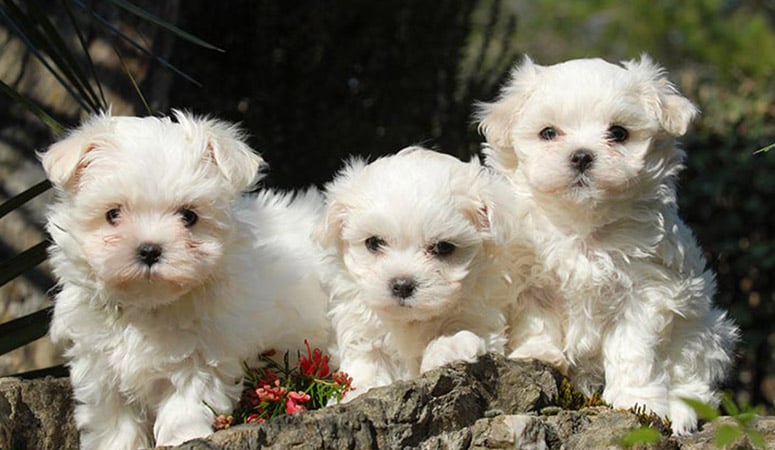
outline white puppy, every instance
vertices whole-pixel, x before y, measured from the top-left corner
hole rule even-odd
[[[712,403],[717,402],[714,387],[731,367],[738,330],[712,303],[716,285],[694,236],[678,216],[675,186],[684,156],[673,138],[684,134],[698,109],[666,80],[664,71],[645,56],[616,66],[599,59],[574,60],[551,66],[538,66],[528,59],[514,69],[511,79],[495,102],[481,105],[479,119],[488,143],[487,163],[512,180],[517,203],[528,208],[519,220],[533,235],[533,243],[545,268],[557,279],[557,291],[547,293],[541,305],[551,309],[520,320],[541,324],[532,328],[565,352],[574,381],[588,394],[604,386],[603,398],[615,407],[642,405],[661,416],[671,418],[674,432],[683,434],[695,428],[698,417],[681,399],[685,397]],[[532,355],[515,341],[511,351],[524,358]]]
[[[241,361],[269,348],[299,348],[305,337],[323,343],[326,300],[315,277],[315,252],[309,233],[322,211],[322,197],[312,192],[295,201],[269,193],[240,200],[240,193],[257,182],[262,159],[245,144],[239,131],[228,124],[175,112],[175,119],[95,116],[42,155],[43,166],[59,197],[51,209],[47,227],[54,241],[49,254],[62,290],[56,295],[51,334],[54,341],[65,344],[76,402],[75,421],[81,432],[82,449],[133,449],[174,444],[212,432],[212,411],[230,411],[240,392]]]
[[[330,293],[330,315],[337,341],[336,353],[341,361],[340,369],[352,376],[355,391],[349,400],[373,387],[412,377],[455,360],[474,361],[485,352],[503,352],[505,340],[505,320],[499,308],[509,297],[511,286],[501,261],[499,245],[509,234],[496,214],[500,201],[511,203],[509,185],[475,161],[464,163],[451,156],[413,146],[368,164],[359,159],[352,160],[327,187],[328,211],[320,234],[322,243],[329,250],[330,270],[324,282]]]

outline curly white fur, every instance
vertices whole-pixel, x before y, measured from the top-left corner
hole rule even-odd
[[[513,283],[507,278],[499,244],[508,240],[510,224],[497,215],[511,202],[509,185],[475,162],[463,163],[452,157],[413,146],[368,164],[359,159],[353,159],[327,187],[328,211],[319,235],[328,252],[328,267],[324,282],[330,294],[330,315],[337,342],[335,352],[341,361],[341,369],[352,376],[355,389],[349,400],[371,388],[414,377],[423,372],[456,360],[474,361],[485,352],[503,352],[505,341],[505,319],[499,308],[512,296]],[[412,285],[407,292],[400,289],[407,284]]]
[[[597,59],[574,60],[551,66],[538,66],[528,58],[516,67],[497,101],[480,105],[480,128],[487,138],[487,163],[512,181],[516,203],[525,209],[517,219],[529,233],[543,269],[556,281],[527,290],[514,307],[521,312],[513,317],[509,352],[514,357],[536,357],[555,362],[557,353],[564,352],[573,379],[587,394],[604,386],[603,398],[615,407],[642,405],[661,416],[671,418],[674,432],[682,435],[696,428],[697,416],[681,399],[685,397],[711,403],[717,402],[714,387],[731,367],[738,330],[721,310],[711,306],[716,284],[693,234],[678,217],[675,184],[685,154],[675,145],[674,136],[683,135],[698,109],[666,80],[664,72],[646,56],[619,66]]]
[[[309,234],[322,212],[322,196],[313,191],[296,199],[269,192],[242,199],[239,194],[257,181],[263,160],[245,144],[239,130],[225,123],[175,112],[175,119],[95,116],[41,155],[47,175],[57,189],[58,198],[50,211],[47,228],[54,241],[49,254],[61,288],[56,297],[50,337],[65,347],[76,401],[75,419],[84,449],[134,449],[175,444],[212,433],[213,411],[231,411],[241,389],[241,361],[267,349],[300,348],[305,337],[322,344],[326,343],[325,301],[316,276],[316,251]],[[143,246],[157,246],[154,254],[141,255]]]

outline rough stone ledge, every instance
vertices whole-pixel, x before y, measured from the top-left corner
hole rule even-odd
[[[174,448],[187,450],[276,449],[536,449],[581,449],[616,448],[616,442],[629,431],[639,426],[637,417],[632,413],[604,408],[591,408],[579,411],[564,411],[553,408],[561,378],[552,368],[538,362],[513,362],[497,356],[485,356],[476,364],[459,363],[435,370],[412,382],[401,382],[371,391],[348,404],[282,417],[261,425],[243,425],[215,433],[207,438],[193,440]],[[0,449],[77,449],[77,433],[73,425],[70,390],[66,379],[47,379],[28,381],[9,378],[0,380]],[[645,449],[715,449],[713,442],[715,431],[725,418],[688,437],[663,439],[657,444],[635,447]],[[775,450],[775,417],[761,417],[755,426],[765,437],[768,449]],[[737,449],[754,448],[742,437],[733,447]]]

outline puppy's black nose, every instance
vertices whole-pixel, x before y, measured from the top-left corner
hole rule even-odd
[[[137,255],[138,259],[149,267],[153,265],[158,262],[162,254],[162,248],[160,245],[152,243],[142,243],[137,249]]]
[[[592,164],[594,160],[594,154],[590,151],[586,149],[580,149],[573,152],[570,157],[570,162],[572,167],[576,169],[580,173],[584,173]]]
[[[392,280],[390,285],[393,296],[397,297],[401,299],[405,299],[411,296],[414,292],[416,288],[416,283],[413,279],[403,278],[397,278]]]

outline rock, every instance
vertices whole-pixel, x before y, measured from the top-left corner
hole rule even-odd
[[[599,407],[573,411],[562,410],[554,403],[561,377],[555,370],[541,363],[509,361],[502,357],[489,355],[474,364],[458,363],[432,371],[417,380],[398,383],[369,391],[347,404],[286,416],[258,425],[241,425],[174,447],[179,450],[315,449],[320,448],[450,450],[477,449],[579,450],[616,448],[626,434],[640,426],[637,416],[630,412]],[[25,381],[17,379],[0,379],[0,449],[62,449],[77,448],[77,434],[72,422],[70,387],[66,379],[48,379]],[[713,441],[720,427],[735,423],[731,418],[723,418],[704,427],[693,435],[679,438],[664,437],[656,444],[637,444],[631,448],[657,450],[709,450],[715,448]],[[754,425],[771,450],[775,450],[775,417],[760,417]],[[732,449],[754,449],[749,439],[741,436]]]
[[[689,436],[680,437],[677,440],[682,450],[717,450],[714,440],[720,427],[727,426],[735,426],[735,421],[729,417],[721,417],[715,421],[707,424],[699,431]],[[754,427],[761,435],[765,443],[766,449],[771,450],[775,450],[775,417],[770,416],[766,417],[760,417],[756,419]],[[743,433],[731,446],[724,447],[737,450],[751,450],[756,449],[755,444]]]
[[[26,381],[15,378],[1,378],[0,383],[0,448],[19,450],[57,450],[78,448],[79,439],[72,417],[72,399],[69,381],[64,378],[48,378]]]
[[[556,394],[560,376],[556,371],[541,363],[507,361],[501,357],[485,356],[476,364],[459,363],[432,371],[418,380],[410,382],[399,382],[389,386],[372,390],[349,403],[307,413],[286,416],[258,426],[242,426],[216,433],[209,438],[192,441],[183,445],[179,449],[226,449],[291,448],[298,446],[309,448],[435,448],[461,449],[469,448],[472,437],[471,426],[491,411],[503,414],[533,412],[549,404]]]

